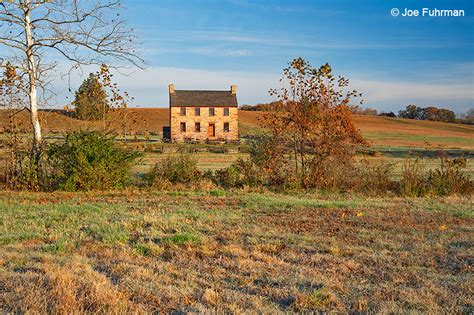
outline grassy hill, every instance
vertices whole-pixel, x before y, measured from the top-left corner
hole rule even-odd
[[[474,149],[474,126],[430,121],[422,121],[406,119],[371,116],[355,116],[355,123],[362,133],[373,145],[403,147],[430,147],[445,146],[449,148],[453,148]],[[241,128],[241,132],[251,132],[258,128],[258,117],[261,113],[246,111],[240,111],[239,116]]]
[[[355,123],[367,139],[375,146],[433,148],[440,146],[447,148],[474,149],[474,126],[458,124],[384,117],[356,116]],[[137,133],[150,132],[161,132],[163,126],[168,125],[168,108],[134,108],[130,110],[127,118],[130,131]],[[99,128],[103,125],[103,121],[91,122],[80,121],[74,118],[68,113],[58,110],[52,111],[42,111],[41,118],[46,133],[66,131],[89,128]],[[241,135],[255,134],[263,132],[258,123],[259,112],[239,111],[239,125]],[[0,127],[7,126],[8,118],[4,111],[0,111]],[[24,130],[29,128],[27,113],[22,113],[20,117]],[[109,115],[112,124],[119,125],[121,120],[113,113]]]

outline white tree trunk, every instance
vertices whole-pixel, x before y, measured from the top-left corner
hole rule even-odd
[[[33,130],[33,150],[38,152],[42,140],[41,129],[38,114],[38,103],[37,99],[36,78],[36,68],[33,50],[33,39],[31,31],[30,4],[30,0],[25,0],[24,8],[25,16],[25,25],[26,47],[27,65],[29,81],[29,92],[28,90],[30,105],[30,118]]]

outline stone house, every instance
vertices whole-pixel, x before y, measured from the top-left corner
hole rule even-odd
[[[238,105],[236,93],[236,86],[232,85],[230,90],[226,91],[204,90],[175,90],[173,84],[169,84],[169,129],[167,137],[173,142],[193,142],[222,141],[231,142],[238,141]]]

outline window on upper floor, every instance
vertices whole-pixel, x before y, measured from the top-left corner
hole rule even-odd
[[[224,108],[224,116],[229,116],[229,112],[230,112],[229,108]]]
[[[180,115],[182,116],[186,116],[186,107],[181,107],[180,110]]]
[[[200,109],[201,108],[197,107],[195,109],[195,116],[200,116]]]
[[[209,116],[215,116],[215,108],[209,108]]]

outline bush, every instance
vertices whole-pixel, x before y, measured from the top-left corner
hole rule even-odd
[[[468,195],[472,194],[473,188],[473,183],[465,173],[463,170],[467,167],[467,161],[465,158],[449,159],[442,157],[441,160],[441,164],[440,168],[428,171],[427,180],[431,193],[440,196],[445,196],[455,194]]]
[[[400,182],[400,194],[404,196],[412,197],[423,196],[427,194],[428,190],[428,184],[425,180],[425,175],[426,171],[422,162],[421,158],[413,158],[409,157],[404,160],[402,168],[402,178]]]
[[[161,162],[155,164],[151,171],[144,177],[150,186],[159,187],[165,187],[167,183],[176,184],[190,184],[197,183],[202,178],[202,174],[197,168],[196,162],[188,153],[182,153],[177,156],[168,156]]]
[[[250,158],[245,165],[242,165],[242,170],[245,171],[250,183],[255,182],[255,185],[259,184],[282,188],[300,186],[294,171],[294,160],[288,158],[288,153],[285,146],[275,138],[267,135],[262,135],[255,138],[248,142]]]
[[[457,159],[448,159],[443,156],[440,158],[441,164],[439,168],[432,170],[426,170],[422,159],[418,158],[407,158],[404,163],[403,168],[402,179],[400,183],[400,194],[404,196],[413,197],[421,197],[429,195],[445,196],[454,194],[471,195],[473,188],[473,183],[464,172],[463,169],[467,167],[467,162],[465,158]]]
[[[382,160],[372,160],[364,159],[357,163],[350,163],[346,165],[346,169],[339,169],[339,180],[335,186],[340,190],[360,192],[369,195],[380,195],[385,194],[395,187],[395,183],[391,179],[391,174],[394,163],[388,163]]]
[[[242,181],[241,174],[238,168],[235,164],[223,169],[215,171],[215,182],[216,184],[225,188],[239,187],[243,187]]]
[[[52,145],[48,151],[48,154],[54,175],[53,188],[71,191],[101,190],[122,188],[130,182],[131,176],[131,168],[135,163],[140,154],[136,152],[130,152],[116,146],[114,142],[114,138],[102,133],[93,131],[82,131],[68,134],[64,143]]]
[[[264,180],[261,174],[261,170],[254,165],[252,161],[248,160],[239,159],[229,167],[220,170],[216,170],[215,173],[208,173],[207,176],[216,184],[224,188],[241,188],[246,186],[251,187],[259,186],[264,185]]]
[[[424,161],[418,158],[406,158],[402,167],[402,177],[401,181],[395,181],[392,174],[394,163],[387,162],[382,159],[363,159],[358,162],[352,159],[347,160],[327,159],[320,166],[324,172],[320,172],[320,177],[312,182],[308,182],[308,186],[323,190],[345,192],[357,192],[375,196],[390,194],[397,194],[409,197],[421,197],[430,195],[443,196],[456,194],[467,195],[472,194],[474,186],[464,170],[467,165],[466,159],[449,159],[441,157],[441,166],[433,170],[427,170]],[[210,179],[216,184],[226,189],[247,187],[266,186],[280,190],[288,190],[301,189],[291,172],[291,167],[287,167],[287,163],[282,163],[277,167],[272,167],[270,172],[268,168],[270,163],[262,148],[270,143],[263,139],[250,144],[251,154],[248,160],[240,159],[230,166],[214,172],[208,171],[205,176]]]
[[[5,164],[5,168],[0,181],[5,184],[9,188],[15,190],[42,191],[51,190],[50,183],[50,166],[45,156],[42,151],[37,157],[37,161],[33,159],[31,152],[27,151],[15,150],[4,160]]]
[[[368,194],[378,195],[383,194],[390,190],[395,185],[391,179],[391,173],[393,168],[393,164],[379,160],[368,164],[367,167],[359,168],[358,175],[360,179],[359,184],[358,191],[365,192]]]

